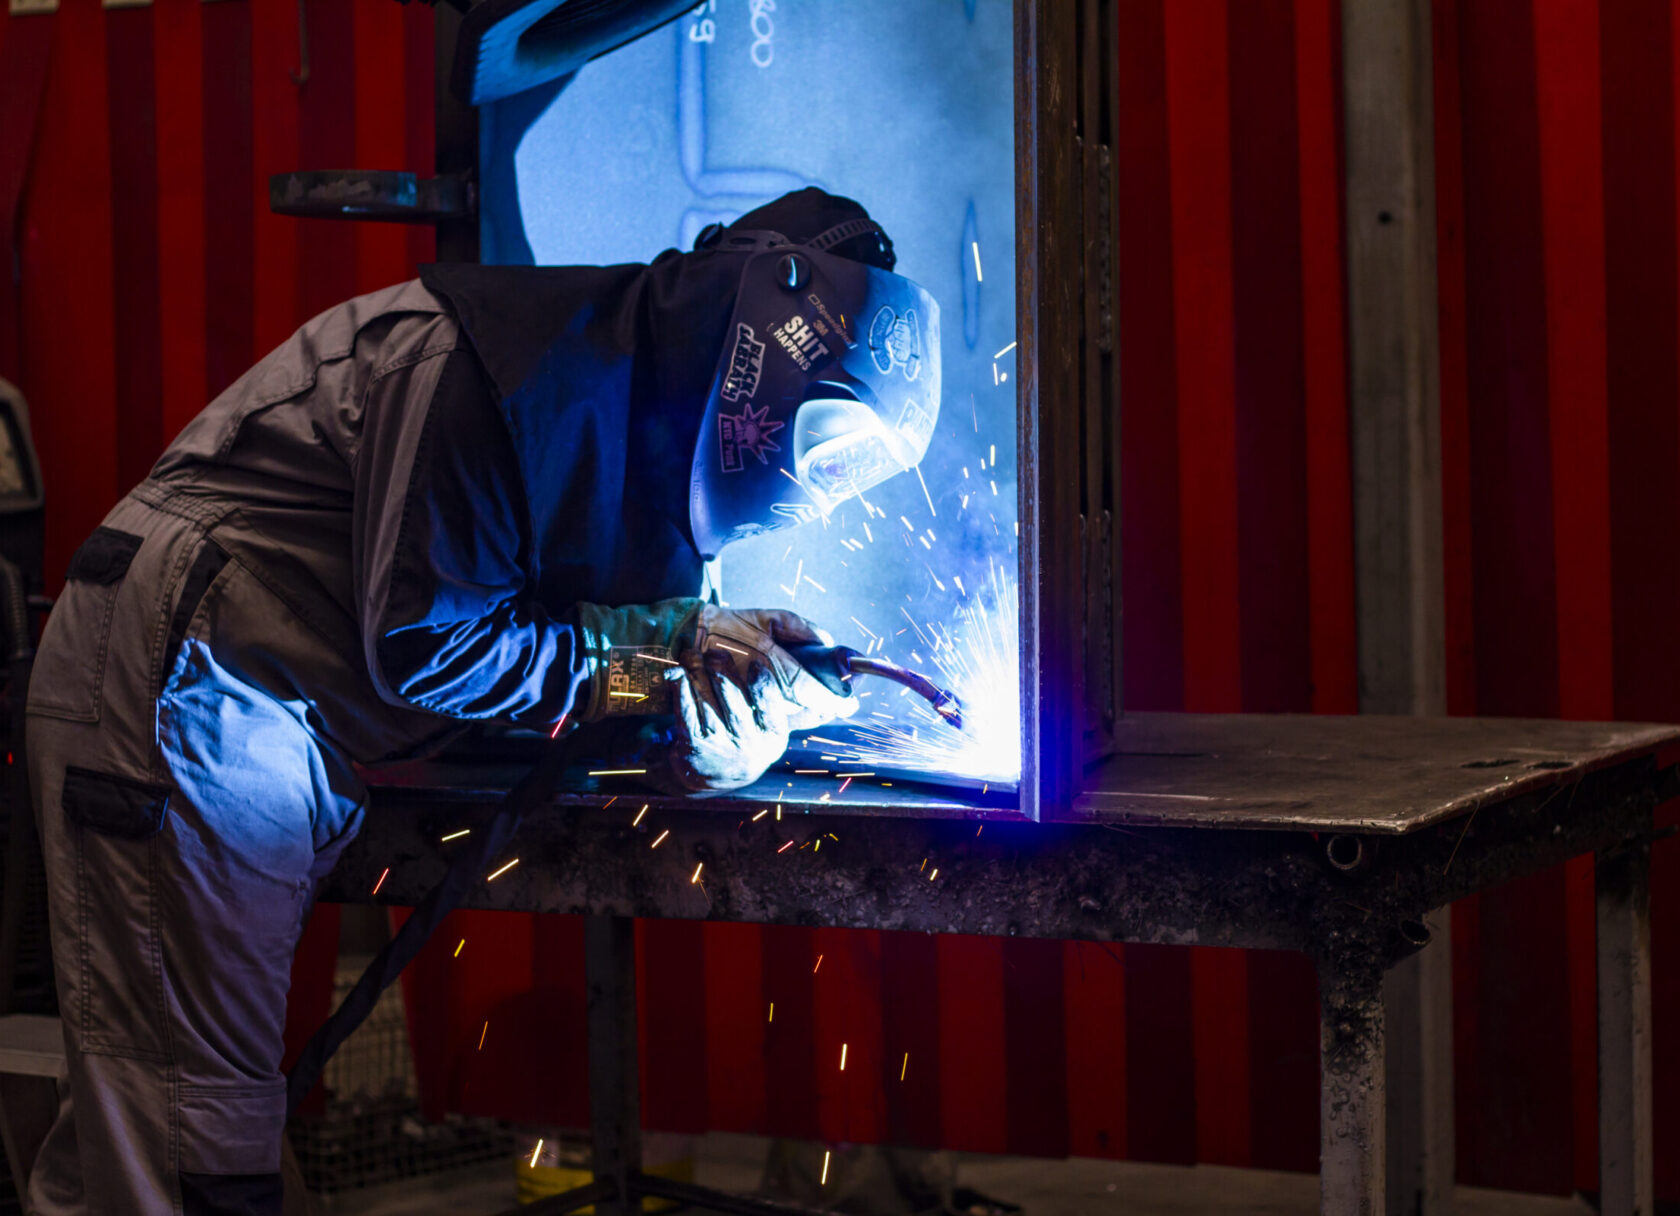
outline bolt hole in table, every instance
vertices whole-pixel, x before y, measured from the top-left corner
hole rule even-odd
[[[1680,727],[1480,719],[1137,714],[1121,720],[1119,752],[1090,773],[1086,792],[1037,823],[976,803],[970,791],[858,782],[836,800],[831,782],[800,784],[779,771],[724,805],[657,799],[639,826],[619,789],[582,775],[522,829],[517,868],[472,891],[470,907],[587,915],[591,1089],[600,1212],[627,1212],[622,1195],[665,1193],[639,1173],[636,1040],[633,918],[671,918],[1304,951],[1319,970],[1321,1021],[1321,1210],[1338,1215],[1390,1211],[1389,1119],[1451,1135],[1450,1085],[1393,1084],[1385,1062],[1398,1037],[1417,1028],[1390,1024],[1383,988],[1429,938],[1432,919],[1455,900],[1591,852],[1597,859],[1601,1210],[1645,1214],[1653,1210],[1650,1050],[1649,860],[1654,807],[1679,789]],[[442,875],[452,847],[440,838],[487,817],[520,768],[506,759],[415,764],[376,773],[367,823],[322,892],[324,899],[363,903],[387,866],[377,903],[412,904]],[[680,1196],[720,1211],[776,1211],[735,1198]],[[1447,1210],[1451,1179],[1426,1202],[1406,1202],[1406,1210]],[[707,899],[695,898],[694,858],[704,857]],[[926,881],[914,861],[941,858],[940,881]],[[821,850],[782,850],[786,839],[825,842]],[[739,813],[774,806],[781,795],[781,820]],[[652,824],[670,836],[660,849],[646,847]]]

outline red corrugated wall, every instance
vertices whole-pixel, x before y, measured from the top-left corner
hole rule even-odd
[[[1453,712],[1680,720],[1679,571],[1672,550],[1680,518],[1680,204],[1675,181],[1679,21],[1669,0],[1435,0],[1449,686]],[[1336,0],[1121,0],[1120,285],[1127,438],[1125,478],[1126,698],[1135,709],[1351,711],[1357,704],[1342,292]],[[48,577],[200,404],[314,310],[404,277],[431,252],[426,230],[300,223],[267,214],[266,175],[295,167],[430,167],[431,14],[376,0],[308,0],[312,76],[300,87],[294,0],[172,0],[104,13],[95,0],[66,0],[55,18],[0,18],[0,192],[13,178],[30,64],[51,56],[16,229],[20,286],[0,304],[1,370],[29,393],[50,496]],[[652,922],[641,927],[647,1121],[656,1126],[1313,1169],[1316,1157],[1316,1017],[1312,970],[1294,955]],[[1467,1181],[1561,1191],[1594,1179],[1591,868],[1575,865],[1457,907],[1455,929],[1460,1175]],[[536,1119],[582,1119],[581,932],[573,919],[462,913],[416,967],[413,1030],[430,1104]],[[1658,1158],[1664,1195],[1680,1194],[1680,972],[1680,845],[1659,845],[1656,864]],[[321,927],[299,965],[294,1030],[320,1015],[331,925]]]

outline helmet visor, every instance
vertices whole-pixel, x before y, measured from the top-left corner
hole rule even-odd
[[[914,467],[922,453],[898,431],[888,427],[874,409],[858,400],[835,397],[818,397],[802,403],[795,416],[794,458],[796,479],[825,513],[841,502],[865,492],[893,476]]]

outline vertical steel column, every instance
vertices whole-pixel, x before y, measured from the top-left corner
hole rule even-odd
[[[1445,673],[1431,37],[1429,0],[1343,0],[1343,106],[1346,176],[1346,254],[1360,709],[1364,713],[1444,714]],[[1390,1042],[1389,1209],[1407,1216],[1444,1216],[1453,1209],[1454,1139],[1452,1098],[1450,922],[1444,909],[1432,921],[1434,943],[1396,967],[1386,983]]]
[[[1385,1019],[1382,972],[1376,963],[1319,962],[1321,1034],[1321,1115],[1320,1216],[1375,1216],[1386,1211],[1385,1170],[1387,1156]]]
[[[1651,1216],[1654,1210],[1654,1164],[1651,1059],[1651,966],[1649,905],[1650,844],[1644,839],[1598,855],[1596,869],[1597,975],[1599,1100],[1600,1210],[1606,1216]]]
[[[614,1199],[595,1204],[599,1216],[629,1216],[640,1211],[640,1198],[631,1197],[630,1180],[641,1168],[637,1003],[634,922],[630,917],[596,915],[585,917],[590,1120],[593,1142],[593,1171],[596,1182],[611,1180],[618,1186]]]

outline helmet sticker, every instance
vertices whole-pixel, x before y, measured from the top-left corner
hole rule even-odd
[[[881,373],[888,374],[896,367],[901,369],[907,380],[914,381],[920,371],[921,356],[915,310],[907,310],[902,316],[889,305],[883,305],[875,314],[869,325],[868,342],[874,364]]]
[[[763,466],[768,464],[766,452],[778,452],[782,448],[769,437],[784,427],[783,421],[768,421],[769,405],[755,412],[749,401],[740,415],[719,414],[718,429],[721,466],[724,472],[739,472],[744,466],[744,453],[753,454]]]
[[[757,339],[752,326],[739,322],[734,346],[719,396],[733,403],[743,396],[750,402],[754,397],[760,380],[765,344]]]
[[[812,329],[803,316],[794,313],[786,322],[772,329],[772,334],[802,371],[810,371],[816,359],[827,352],[818,335]]]

